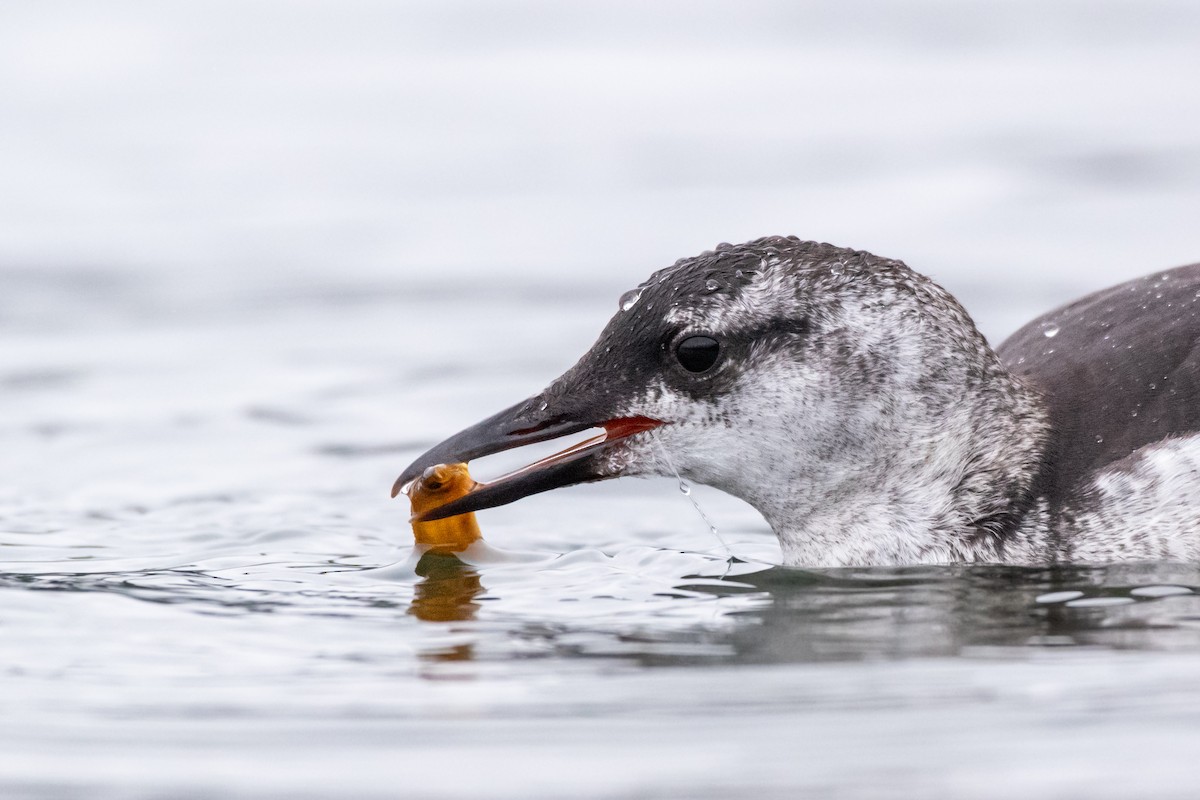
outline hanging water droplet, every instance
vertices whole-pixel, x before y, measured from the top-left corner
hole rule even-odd
[[[619,301],[621,311],[628,311],[637,303],[641,296],[643,289],[641,287],[628,291],[622,295]]]
[[[720,283],[713,279],[708,279],[705,284],[705,289],[709,292],[714,292],[720,289]]]
[[[1047,328],[1043,331],[1043,335],[1048,338],[1052,338],[1058,334],[1060,330],[1056,325],[1051,327]]]
[[[679,489],[682,494],[686,496],[690,496],[692,490],[690,485],[684,480],[680,479],[679,484]]]

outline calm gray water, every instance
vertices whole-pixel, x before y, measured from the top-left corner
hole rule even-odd
[[[1200,8],[1189,2],[743,3],[732,17],[719,4],[393,3],[216,2],[193,6],[129,2],[6,4],[0,11],[0,765],[1,798],[789,798],[1194,798],[1200,713],[1200,567],[1162,564],[1061,569],[931,568],[814,571],[779,568],[775,539],[751,508],[701,487],[695,493],[737,558],[734,565],[672,481],[620,481],[550,493],[478,515],[488,543],[457,560],[413,557],[405,503],[387,498],[397,472],[431,443],[539,389],[576,359],[616,308],[617,297],[654,269],[719,242],[788,232],[899,256],[957,292],[993,341],[1060,301],[1134,275],[1200,259]]]
[[[772,536],[751,510],[710,490],[696,492],[742,562],[726,572],[724,553],[672,482],[629,480],[556,492],[479,515],[489,546],[457,560],[411,557],[405,505],[386,496],[395,472],[437,437],[542,384],[603,321],[592,302],[483,290],[461,297],[395,293],[344,299],[300,298],[265,312],[252,303],[211,320],[162,320],[133,311],[123,322],[64,322],[54,330],[11,332],[0,371],[3,450],[11,469],[0,499],[0,660],[5,674],[0,782],[6,797],[696,797],[821,795],[832,787],[857,796],[1187,796],[1200,734],[1200,569],[1174,566],[1024,570],[979,567],[808,571],[769,566],[779,555]],[[114,290],[136,309],[138,288]]]

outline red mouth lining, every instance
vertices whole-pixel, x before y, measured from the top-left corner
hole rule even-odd
[[[635,417],[619,418],[603,423],[607,440],[614,441],[656,428],[664,424],[662,421],[642,416],[633,416]]]

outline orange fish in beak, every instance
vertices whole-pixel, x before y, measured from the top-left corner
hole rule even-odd
[[[429,521],[419,521],[424,513],[467,495],[478,485],[472,478],[465,463],[439,464],[426,468],[407,490],[412,509],[412,528],[417,544],[430,546],[434,551],[451,553],[460,552],[482,538],[475,514],[470,512]]]

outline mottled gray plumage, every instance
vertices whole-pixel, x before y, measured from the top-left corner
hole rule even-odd
[[[1104,434],[1090,431],[1097,403],[1120,403],[1117,393],[1133,391],[1116,379],[1129,365],[1156,360],[1166,343],[1154,339],[1155,353],[1141,352],[1149,329],[1183,339],[1170,347],[1191,354],[1199,331],[1172,322],[1165,302],[1138,314],[1118,305],[1122,289],[1112,290],[1106,331],[1123,340],[1098,380],[1072,393],[1069,370],[1049,368],[1055,379],[1023,367],[1046,350],[1045,317],[1001,348],[1004,361],[987,343],[956,299],[902,263],[862,252],[774,236],[737,246],[725,245],[659,271],[624,300],[629,310],[619,311],[581,361],[548,389],[539,401],[565,407],[574,399],[607,395],[612,416],[641,415],[669,422],[655,433],[685,477],[726,490],[760,509],[779,537],[788,563],[830,565],[967,561],[1034,563],[1076,560],[1195,558],[1200,554],[1200,494],[1180,493],[1200,486],[1193,464],[1200,450],[1187,436],[1200,422],[1193,382],[1169,426],[1151,429],[1175,438],[1142,452],[1146,437],[1121,438],[1110,421],[1102,428],[1114,444],[1081,467],[1077,451]],[[670,361],[673,343],[694,334],[710,335],[722,342],[722,361],[711,373],[691,376]],[[613,474],[668,474],[646,435],[613,452],[608,465]],[[1200,268],[1177,273],[1188,302],[1173,313],[1193,320]],[[1066,314],[1056,323],[1059,347],[1079,346],[1070,331],[1091,322]],[[1153,459],[1154,447],[1167,449],[1186,474],[1163,477],[1164,458]],[[1175,483],[1171,499],[1132,496],[1164,481]],[[1168,502],[1176,505],[1170,523],[1159,520]],[[1125,489],[1112,486],[1114,475],[1125,475]]]

